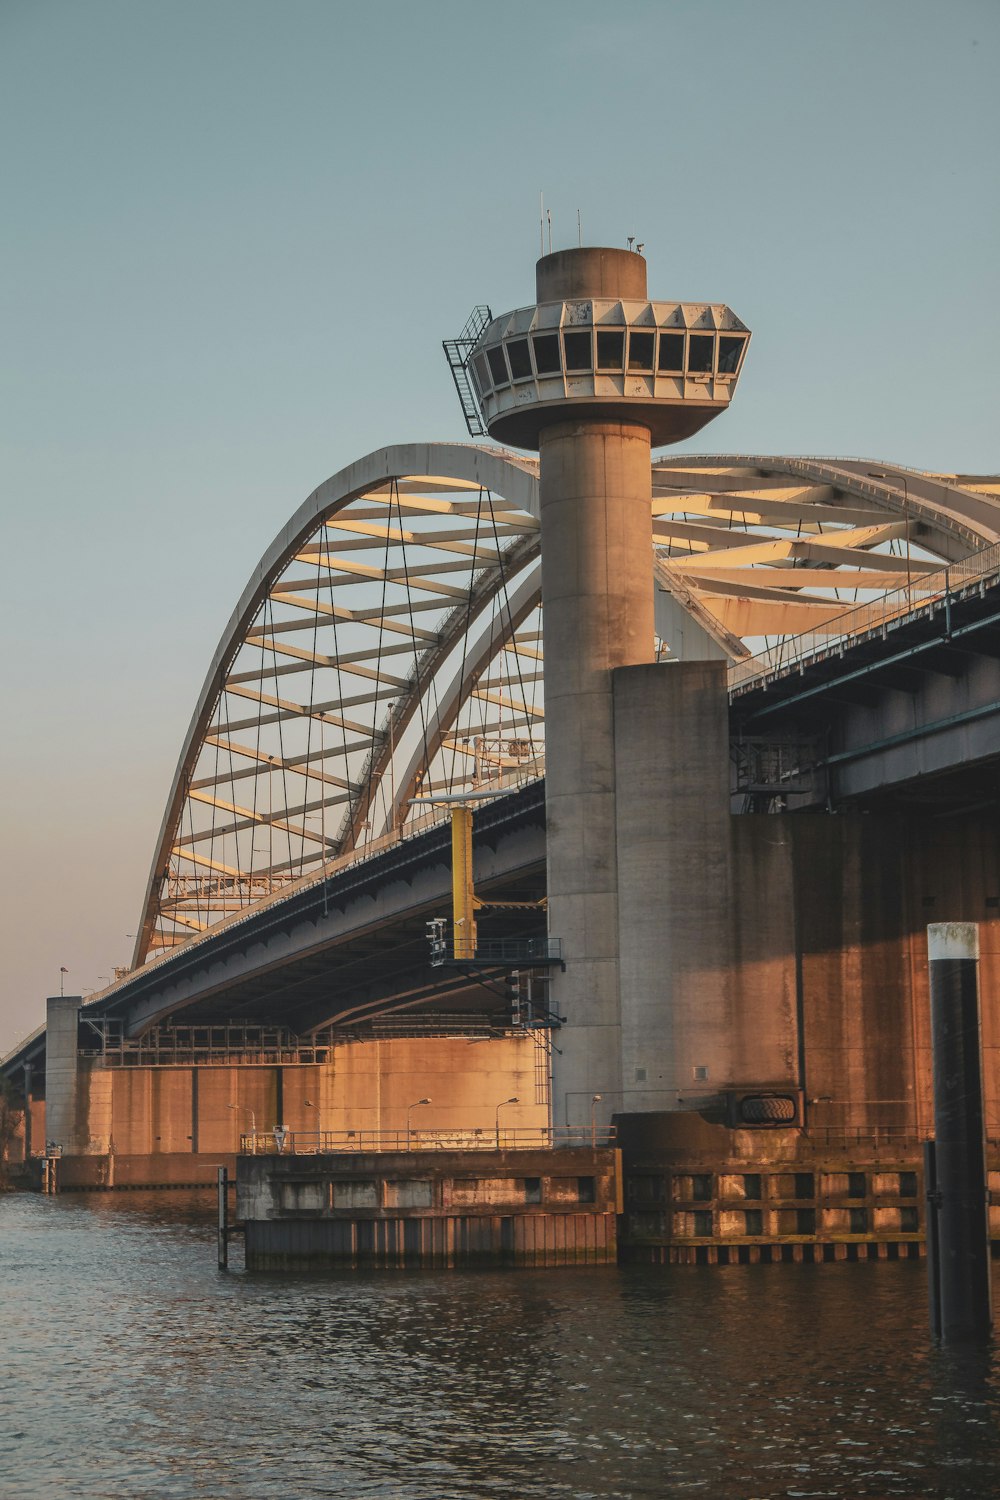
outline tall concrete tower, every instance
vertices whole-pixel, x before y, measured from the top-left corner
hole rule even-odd
[[[675,1085],[644,1089],[650,1069],[636,1060],[647,1055],[661,1001],[654,972],[664,960],[657,890],[658,862],[671,856],[641,829],[633,839],[623,819],[621,784],[625,759],[648,782],[639,762],[663,765],[663,792],[669,795],[674,773],[655,746],[666,667],[654,666],[651,448],[691,436],[729,404],[750,334],[725,305],[649,301],[645,260],[637,252],[582,247],[550,254],[536,263],[536,304],[496,317],[483,328],[466,363],[486,428],[494,439],[539,452],[545,666],[548,931],[561,942],[567,970],[553,979],[553,1008],[564,1017],[554,1068],[554,1116],[556,1125],[589,1122],[597,1094],[603,1116],[624,1108],[660,1108],[675,1101]],[[647,667],[657,676],[637,692],[615,682],[621,669]],[[635,889],[624,908],[623,881]],[[645,816],[656,808],[655,787]]]

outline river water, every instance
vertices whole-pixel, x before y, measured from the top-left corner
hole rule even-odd
[[[0,1196],[0,1282],[3,1377],[0,1383],[0,1494],[13,1500],[143,1500],[150,1497],[298,1500],[322,1496],[424,1500],[706,1496],[726,1500],[772,1497],[991,1497],[1000,1495],[1000,1359],[993,1351],[960,1355],[934,1349],[927,1335],[924,1266],[917,1262],[460,1273],[389,1272],[302,1277],[244,1274],[237,1244],[229,1273],[217,1272],[210,1201],[195,1194]]]

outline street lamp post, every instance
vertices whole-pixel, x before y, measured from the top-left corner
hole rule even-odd
[[[432,1101],[430,1097],[424,1097],[407,1106],[406,1125],[406,1149],[410,1150],[411,1134],[410,1118],[412,1110],[417,1107],[429,1105]]]
[[[251,1132],[253,1139],[253,1152],[256,1153],[256,1120],[254,1108],[245,1107],[245,1113],[249,1116],[251,1127]],[[234,1111],[238,1111],[240,1107],[238,1104],[230,1103],[227,1107]]]
[[[592,1096],[591,1103],[591,1139],[592,1149],[596,1149],[596,1105],[602,1101],[602,1094],[596,1093]]]
[[[910,555],[910,519],[907,476],[901,473],[894,475],[881,471],[867,471],[867,477],[893,482],[900,481],[903,489],[903,510],[905,533],[905,549],[907,605],[908,610],[912,610],[912,589]]]
[[[500,1148],[500,1135],[499,1124],[500,1110],[505,1106],[519,1103],[519,1096],[513,1096],[498,1103],[496,1107],[495,1122],[495,1134],[496,1146],[499,1151]]]

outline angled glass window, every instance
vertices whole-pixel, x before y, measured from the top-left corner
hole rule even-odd
[[[742,337],[727,335],[721,335],[719,339],[718,372],[722,374],[735,374],[738,369],[742,353],[746,340]]]
[[[489,368],[495,386],[505,386],[510,382],[501,346],[493,346],[486,351]]]
[[[563,341],[567,371],[590,371],[593,367],[591,333],[589,329],[585,331],[563,331]]]
[[[714,335],[696,334],[691,334],[689,338],[689,345],[687,369],[689,373],[711,373],[713,369],[715,340]]]
[[[472,362],[473,369],[481,395],[490,390],[490,375],[487,361],[482,354],[477,354]]]
[[[548,334],[535,335],[532,340],[536,372],[540,375],[560,373],[561,367],[559,341],[558,334],[552,333]]]
[[[597,337],[597,364],[600,369],[622,370],[624,363],[624,345],[625,337],[624,332],[618,331],[598,330]]]
[[[682,372],[684,367],[684,337],[683,333],[661,332],[659,336],[658,367],[659,372],[676,373]]]
[[[512,379],[516,381],[523,379],[530,378],[533,374],[529,355],[527,338],[508,341],[506,345],[508,362],[510,367]]]
[[[629,370],[649,372],[653,371],[654,351],[654,333],[650,331],[640,331],[632,330],[629,337],[628,366]]]

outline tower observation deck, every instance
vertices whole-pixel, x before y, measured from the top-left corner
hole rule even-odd
[[[725,304],[650,301],[643,256],[613,248],[579,248],[548,254],[536,264],[536,304],[495,317],[482,331],[467,361],[487,432],[497,440],[538,451],[547,724],[547,881],[550,933],[560,938],[567,971],[554,981],[554,1005],[565,1021],[555,1066],[553,1100],[558,1123],[577,1124],[589,1117],[597,1096],[605,1114],[642,1103],[629,1097],[626,1073],[643,1083],[651,1069],[623,1058],[623,1036],[653,1035],[643,1011],[659,1002],[650,987],[661,958],[666,914],[626,910],[621,875],[656,891],[669,848],[627,838],[618,807],[621,743],[645,743],[657,716],[646,696],[664,686],[660,669],[628,707],[615,703],[615,673],[654,664],[654,596],[647,564],[652,545],[651,447],[687,439],[729,406],[751,335]],[[661,785],[647,788],[651,808],[661,794],[677,794],[677,767],[668,767],[653,750]],[[623,979],[621,950],[628,949],[631,980]]]

